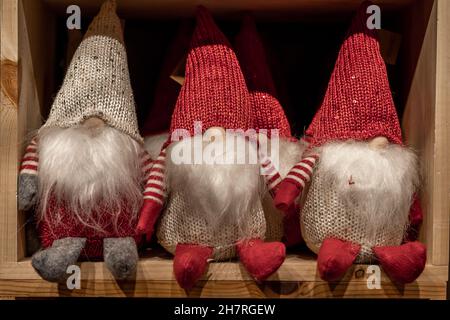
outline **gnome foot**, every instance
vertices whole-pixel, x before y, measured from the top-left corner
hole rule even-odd
[[[138,261],[138,253],[136,243],[134,239],[130,237],[124,238],[106,238],[103,240],[104,250],[103,254],[104,256],[104,262],[113,275],[118,280],[125,280],[130,278],[135,275]]]
[[[284,261],[286,253],[285,245],[280,242],[264,242],[260,239],[243,240],[237,244],[237,252],[242,263],[251,276],[258,281],[263,281],[276,271]]]
[[[200,277],[204,274],[209,259],[213,253],[213,249],[209,247],[197,245],[185,244],[177,244],[173,265],[175,277],[179,285],[184,289],[188,290],[192,288]]]
[[[33,255],[31,261],[33,267],[43,279],[52,282],[62,282],[68,277],[67,269],[70,265],[74,265],[77,261],[81,252],[84,247],[86,242],[86,238],[74,238],[69,237],[60,239],[54,241],[51,247],[40,251]]]
[[[375,247],[372,249],[380,264],[388,276],[395,282],[401,284],[412,283],[421,274],[424,269],[426,261],[426,249],[425,245],[417,241],[411,242],[398,246]]]
[[[361,246],[353,243],[332,238],[326,238],[323,242],[320,248],[317,261],[318,269],[321,278],[326,281],[335,281],[341,278],[351,266],[359,253]]]

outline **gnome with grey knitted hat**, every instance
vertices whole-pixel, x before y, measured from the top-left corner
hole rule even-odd
[[[140,214],[146,209],[143,188],[151,160],[143,148],[143,140],[138,131],[134,100],[128,72],[127,59],[120,20],[115,12],[116,6],[115,1],[106,1],[91,24],[74,55],[62,85],[52,106],[49,117],[28,146],[21,165],[19,179],[19,207],[24,210],[35,208],[38,231],[43,248],[32,256],[32,265],[44,279],[57,282],[65,279],[67,266],[77,263],[78,259],[104,259],[108,268],[117,279],[125,279],[134,276],[138,258],[137,246],[139,238],[134,231]]]

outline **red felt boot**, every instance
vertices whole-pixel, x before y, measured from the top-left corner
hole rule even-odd
[[[421,274],[424,269],[426,261],[426,249],[425,245],[417,241],[413,241],[399,246],[373,247],[373,251],[383,269],[390,278],[395,282],[401,284],[412,283]]]
[[[317,263],[320,276],[324,281],[335,281],[341,278],[352,265],[360,250],[361,246],[353,243],[332,238],[326,238],[323,242],[319,251]]]
[[[188,244],[177,244],[173,265],[175,277],[178,283],[183,289],[188,290],[192,288],[200,277],[204,274],[207,266],[208,260],[213,254],[213,249],[210,247]]]
[[[251,276],[258,281],[263,281],[276,271],[284,261],[286,253],[285,245],[280,242],[270,242],[266,243],[259,239],[243,240],[237,244],[237,252],[242,263]]]

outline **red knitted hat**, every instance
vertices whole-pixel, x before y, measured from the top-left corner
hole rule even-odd
[[[366,23],[368,16],[366,12],[369,2],[364,2],[359,8],[344,42],[341,47],[322,105],[314,117],[306,133],[310,138],[312,144],[317,146],[330,140],[345,140],[350,139],[365,140],[384,135],[392,143],[402,144],[402,137],[399,122],[390,89],[385,65],[380,53],[379,43],[376,36],[375,30],[368,29]]]
[[[176,129],[185,129],[190,131],[191,136],[194,132],[194,121],[201,121],[203,131],[214,126],[230,129],[241,129],[246,130],[252,127],[253,123],[251,113],[251,109],[247,87],[236,56],[227,39],[218,28],[206,8],[199,6],[196,13],[197,24],[191,42],[191,46],[187,59],[184,84],[181,89],[172,118],[170,131],[172,132]]]
[[[162,66],[157,85],[155,91],[155,95],[153,103],[144,123],[142,130],[142,136],[147,136],[160,133],[169,130],[172,115],[181,86],[170,77],[180,61],[184,56],[188,49],[193,29],[191,22],[184,19],[181,23],[177,33],[169,48]]]
[[[281,137],[291,137],[291,129],[283,109],[278,100],[275,87],[266,57],[263,44],[259,36],[253,18],[249,15],[245,15],[240,31],[235,40],[235,46],[237,54],[243,70],[249,92],[255,129],[279,129],[279,133]]]

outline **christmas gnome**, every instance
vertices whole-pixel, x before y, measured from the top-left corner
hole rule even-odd
[[[306,132],[311,144],[302,161],[295,166],[281,184],[275,199],[277,208],[285,209],[301,192],[310,183],[302,210],[300,223],[303,237],[309,248],[318,254],[318,270],[323,280],[334,281],[341,278],[353,263],[371,263],[378,261],[388,276],[396,283],[403,284],[413,282],[424,269],[426,258],[426,247],[417,241],[408,241],[406,234],[409,225],[416,222],[421,214],[418,203],[414,203],[416,189],[418,185],[417,161],[414,153],[403,144],[400,126],[390,89],[385,65],[382,59],[375,30],[369,30],[366,25],[367,15],[366,10],[369,3],[364,2],[359,9],[339,53],[323,102]]]
[[[264,242],[266,223],[261,201],[265,183],[272,179],[271,175],[261,175],[259,161],[238,163],[240,156],[257,155],[256,144],[245,135],[230,133],[232,129],[243,132],[253,127],[253,120],[247,87],[236,56],[226,38],[215,24],[209,12],[203,7],[198,7],[196,14],[196,25],[187,59],[185,79],[173,113],[170,132],[171,136],[165,145],[150,172],[152,195],[154,199],[152,211],[140,218],[138,232],[151,236],[160,212],[166,204],[157,229],[157,237],[160,244],[174,255],[174,274],[179,285],[186,289],[191,289],[205,272],[210,259],[221,260],[233,258],[237,254],[246,270],[257,280],[264,280],[279,268],[285,257],[285,246],[280,242]],[[179,161],[187,155],[187,161]]]
[[[18,202],[21,209],[26,210],[36,207],[37,226],[43,249],[32,256],[32,265],[45,280],[58,282],[65,280],[67,267],[76,263],[78,259],[96,259],[103,258],[108,268],[117,279],[126,279],[134,275],[138,259],[137,245],[140,239],[135,231],[139,215],[146,210],[148,199],[143,194],[143,188],[150,169],[151,160],[143,148],[143,140],[138,131],[134,100],[128,70],[127,59],[120,20],[115,12],[116,4],[111,0],[105,2],[91,24],[75,53],[64,80],[52,106],[49,117],[27,148],[20,169]]]
[[[289,122],[278,99],[275,86],[267,60],[263,43],[259,35],[254,21],[251,15],[247,14],[244,18],[240,31],[235,40],[235,48],[249,91],[255,128],[260,134],[264,134],[261,130],[267,130],[267,150],[262,148],[273,161],[274,157],[268,151],[278,152],[279,167],[277,169],[283,179],[289,171],[293,167],[304,152],[307,145],[292,136]],[[273,193],[267,193],[262,202],[266,217],[266,241],[278,241],[283,238],[286,245],[291,246],[301,242],[298,211],[294,204],[286,215],[274,206],[272,197]],[[272,189],[276,191],[276,186],[280,183],[280,179],[274,179]],[[278,148],[272,148],[272,139],[277,139]],[[271,133],[276,133],[275,137]]]

